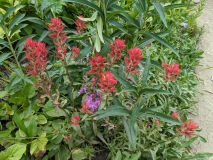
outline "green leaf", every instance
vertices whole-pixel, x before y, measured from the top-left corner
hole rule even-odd
[[[127,34],[128,35],[129,35],[128,31],[122,24],[118,22],[114,19],[111,19],[109,22],[110,24],[116,27],[116,29],[118,29]]]
[[[142,86],[145,86],[147,82],[150,68],[150,56],[148,56],[146,60],[146,64],[144,68],[142,82]]]
[[[25,133],[27,133],[27,130],[24,124],[24,121],[22,121],[18,114],[14,113],[13,118],[14,121],[17,125],[19,129],[20,129]]]
[[[87,39],[91,37],[90,35],[83,35],[85,36],[79,35],[81,36],[78,35],[76,36],[69,36],[68,38],[72,40],[83,40]]]
[[[157,11],[158,12],[161,19],[165,26],[168,28],[167,23],[164,12],[163,8],[161,4],[157,2],[153,2],[153,4],[155,7]]]
[[[155,66],[162,70],[163,70],[163,69],[160,63],[157,62],[153,60],[150,60],[150,64]],[[143,58],[142,61],[144,63],[146,63],[147,59],[148,58]],[[140,64],[139,63],[139,65],[140,65]]]
[[[129,116],[130,114],[129,110],[128,110],[122,106],[114,105],[110,106],[109,105],[105,111],[104,109],[96,111],[93,115],[94,117],[95,115],[97,120],[107,117],[112,116]]]
[[[157,35],[158,34],[149,33],[151,32],[146,32],[145,34],[149,35],[151,37],[164,45],[169,48],[179,57],[178,51],[177,51],[169,44],[164,40]]]
[[[46,124],[47,122],[47,120],[45,116],[43,115],[38,115],[36,122],[39,124]]]
[[[10,134],[11,131],[9,130],[3,130],[5,131],[0,131],[0,139],[7,139],[7,138]]]
[[[99,132],[98,131],[97,136],[98,138],[107,145],[108,145],[102,134]]]
[[[104,43],[103,34],[102,36],[103,30],[103,22],[101,16],[98,16],[97,21],[97,27],[98,35],[101,41]]]
[[[103,16],[101,17],[104,18],[104,14],[102,10],[97,6],[93,3],[86,0],[64,0],[64,2],[68,2],[79,3],[83,5],[85,5],[95,10],[101,14],[99,15]]]
[[[63,110],[59,109],[59,113],[56,113],[56,109],[54,108],[46,112],[47,115],[51,117],[57,117],[66,116],[66,114]]]
[[[7,42],[0,38],[0,45],[2,45],[10,49],[9,45],[8,47],[8,42]]]
[[[3,17],[3,21],[5,21],[8,16],[16,10],[24,7],[26,5],[17,5],[8,9]]]
[[[139,93],[139,95],[144,94],[171,94],[171,93],[165,90],[156,89],[150,88],[143,88],[145,89],[141,89]]]
[[[179,8],[183,7],[187,7],[196,6],[196,4],[182,3],[180,4],[174,4],[168,5],[164,7],[165,10],[170,9]]]
[[[146,0],[139,0],[139,4],[140,4],[142,9],[144,13],[147,12],[148,8],[148,6]]]
[[[87,158],[87,154],[83,151],[80,149],[73,149],[71,153],[72,155],[72,160],[82,160]]]
[[[117,74],[116,75],[116,70],[112,68],[110,69],[114,75],[115,79],[116,79],[127,89],[131,89],[135,91],[136,91],[136,88],[129,82],[125,80]]]
[[[17,15],[13,18],[11,23],[10,24],[8,28],[8,30],[10,30],[17,24],[18,24],[25,15],[26,14],[19,14]]]
[[[110,12],[107,16],[106,21],[107,22],[116,15],[127,11],[125,10],[118,10]]]
[[[35,137],[36,135],[37,129],[37,125],[36,118],[34,115],[33,118],[31,118],[29,126],[27,128],[27,135],[30,137]]]
[[[94,12],[92,16],[90,18],[86,18],[78,17],[79,19],[87,22],[90,21],[95,21],[98,15],[98,12],[96,12],[98,11]]]
[[[140,110],[144,103],[145,104],[147,100],[145,97],[140,103],[136,103],[133,108],[130,119],[130,125],[133,126],[134,126],[135,122],[136,122],[138,117],[139,117],[139,114],[138,114]]]
[[[49,31],[43,31],[39,39],[39,41],[43,41],[46,36],[51,32]]]
[[[10,57],[11,53],[4,53],[0,55],[0,63],[1,65],[3,61]]]
[[[118,150],[118,153],[117,151],[115,159],[112,160],[122,160],[122,155],[120,150]]]
[[[36,154],[40,151],[43,151],[44,150],[46,145],[48,141],[48,139],[46,137],[46,133],[44,133],[40,135],[36,140],[32,141],[32,142],[30,146],[30,153],[32,156],[35,152]]]
[[[29,24],[19,24],[13,28],[10,34],[11,38],[15,32],[27,26]]]
[[[5,155],[6,155],[5,157],[7,158],[3,159],[1,157],[0,155],[0,159],[3,160],[20,160],[25,152],[26,152],[26,144],[15,144],[11,146],[6,150]]]
[[[138,47],[141,48],[147,45],[148,44],[153,43],[151,42],[155,41],[155,39],[150,37],[145,37],[141,42],[140,40],[140,45],[139,43]],[[163,37],[167,36],[169,33],[167,32],[161,32],[159,33],[155,33],[156,35],[162,38]]]
[[[8,92],[9,91],[0,91],[0,98],[2,98],[6,96]]]
[[[199,136],[197,136],[190,138],[188,141],[183,144],[182,143],[180,147],[183,148],[189,147],[198,137]]]
[[[67,148],[63,145],[61,145],[59,150],[56,154],[55,156],[55,160],[69,160],[71,155],[69,149]]]
[[[100,52],[101,48],[101,44],[100,39],[97,33],[96,35],[95,42],[94,46],[97,52]]]
[[[134,150],[136,149],[136,134],[134,130],[134,126],[131,126],[127,120],[123,117],[122,116],[122,121],[126,132],[127,134],[128,139]]]

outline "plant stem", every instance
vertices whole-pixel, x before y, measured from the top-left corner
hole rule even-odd
[[[105,0],[102,0],[103,11],[104,13],[104,18],[103,16],[104,20],[103,18],[105,24],[106,34],[107,36],[108,34],[108,25],[106,21],[107,15],[107,11],[105,3]]]
[[[65,57],[63,62],[64,62],[65,71],[67,76],[70,83],[70,88],[72,93],[71,97],[72,95],[72,99],[73,107],[74,109],[74,100],[73,89],[72,84],[73,84],[68,71],[68,66],[66,60],[66,59]]]
[[[7,27],[2,27],[4,31],[8,41],[10,48],[11,51],[13,55],[18,66],[22,72],[23,72],[20,64],[17,57],[16,56],[15,50],[14,50],[11,42],[7,31],[6,28]]]

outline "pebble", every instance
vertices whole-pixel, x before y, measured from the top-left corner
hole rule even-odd
[[[200,0],[194,0],[194,2],[195,4],[200,3]]]
[[[213,81],[213,75],[211,78],[211,81]]]

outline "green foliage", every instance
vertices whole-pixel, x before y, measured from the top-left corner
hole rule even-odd
[[[191,110],[190,106],[195,104],[193,98],[196,92],[195,86],[199,82],[194,71],[203,52],[195,48],[200,35],[194,19],[200,14],[205,1],[201,2],[197,10],[191,8],[193,1],[180,0],[176,1],[170,0],[147,1],[145,0],[125,1],[107,0],[103,1],[79,0],[68,0],[8,1],[0,0],[1,4],[0,9],[0,69],[6,69],[0,75],[0,96],[1,100],[0,105],[0,143],[4,151],[0,152],[0,159],[37,159],[76,160],[91,159],[99,154],[104,149],[109,159],[119,160],[182,159],[195,159],[212,157],[212,153],[199,153],[193,156],[188,150],[191,144],[198,139],[205,142],[205,138],[199,135],[192,138],[179,136],[176,130],[183,122],[188,120],[187,113]],[[28,37],[45,42],[48,50],[48,63],[44,73],[51,81],[42,81],[46,86],[38,86],[39,77],[27,75],[25,67],[26,63],[23,45]],[[107,59],[106,70],[111,71],[117,81],[115,93],[105,94],[99,88],[98,80],[95,88],[91,83],[93,77],[97,81],[98,77],[87,74],[91,68],[88,60],[97,52]],[[127,50],[137,45],[142,51],[144,57],[138,67],[138,74],[127,75],[123,56],[114,64],[109,63],[110,59],[108,55],[111,50],[109,46],[118,38],[125,40],[126,49],[123,53],[124,57],[128,55]],[[64,30],[69,38],[66,43],[67,49],[67,56],[64,62],[54,57],[56,52],[53,40],[48,36],[52,32],[47,30],[51,17],[60,17],[66,26]],[[97,91],[103,95],[99,108],[92,114],[83,112],[82,104],[89,93],[83,95],[77,92],[86,85],[93,92]],[[177,78],[177,82],[167,82],[163,77],[162,62],[179,63],[182,72]],[[82,34],[76,34],[75,19],[85,20],[86,26]],[[72,46],[76,46],[81,49],[81,54],[73,60]],[[80,117],[79,125],[71,125],[75,115]],[[178,121],[170,116],[173,112],[179,112]],[[183,22],[188,22],[189,28],[183,28],[179,25]],[[155,120],[159,121],[158,125]]]

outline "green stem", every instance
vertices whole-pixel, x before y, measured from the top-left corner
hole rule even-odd
[[[72,93],[72,97],[73,107],[74,109],[74,101],[73,88],[72,86],[73,84],[68,71],[68,66],[66,60],[66,59],[65,57],[63,62],[64,62],[65,71],[68,78],[70,84],[70,88]]]
[[[13,55],[18,66],[22,72],[23,72],[20,64],[17,57],[16,56],[15,50],[14,50],[11,42],[7,31],[6,28],[7,27],[3,27],[3,29],[7,38],[10,48],[11,51]]]
[[[102,0],[102,3],[104,15],[104,20],[106,32],[106,35],[108,35],[108,25],[106,21],[107,15],[107,11],[105,3],[105,0]]]

